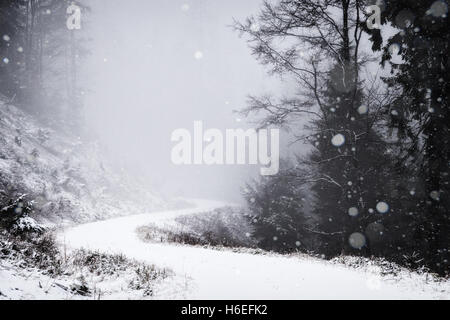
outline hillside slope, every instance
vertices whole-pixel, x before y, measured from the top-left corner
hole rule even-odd
[[[41,223],[53,224],[86,222],[111,217],[146,212],[167,207],[167,202],[138,183],[135,178],[128,176],[124,171],[117,173],[113,166],[106,161],[98,144],[94,142],[84,141],[80,138],[58,132],[42,125],[32,117],[14,106],[9,105],[0,99],[0,206],[5,206],[10,199],[26,193],[29,199],[34,201],[34,211],[32,216]]]

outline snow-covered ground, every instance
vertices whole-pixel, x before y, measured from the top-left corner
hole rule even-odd
[[[303,256],[260,255],[230,250],[216,250],[172,244],[157,244],[141,242],[135,229],[150,224],[164,227],[176,217],[210,211],[225,204],[217,202],[195,200],[197,208],[171,211],[165,211],[119,218],[82,225],[64,230],[59,235],[59,241],[68,249],[84,248],[109,253],[121,253],[131,258],[173,270],[176,275],[167,279],[156,289],[155,298],[162,299],[345,299],[450,299],[450,282],[434,282],[429,276],[403,271],[398,276],[382,277],[376,267],[371,270],[356,269]]]

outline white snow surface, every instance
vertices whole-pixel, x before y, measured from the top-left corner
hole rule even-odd
[[[381,276],[378,269],[358,269],[305,256],[296,255],[286,256],[274,254],[261,255],[233,250],[220,250],[165,243],[145,243],[139,239],[136,228],[150,224],[161,226],[166,226],[177,217],[202,212],[207,212],[225,205],[219,202],[200,200],[195,200],[196,208],[171,211],[164,211],[124,217],[86,224],[64,230],[58,236],[59,241],[69,250],[82,248],[110,253],[121,253],[131,258],[173,270],[176,275],[163,281],[154,298],[161,299],[281,299],[295,300],[302,299],[450,299],[450,282],[434,282],[429,275],[413,273],[405,270],[397,276]]]

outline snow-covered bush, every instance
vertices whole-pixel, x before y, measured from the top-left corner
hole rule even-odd
[[[122,255],[105,254],[86,250],[78,250],[68,253],[64,251],[57,245],[53,233],[47,232],[39,236],[26,238],[18,237],[6,232],[0,232],[0,265],[4,262],[21,270],[32,270],[38,272],[54,281],[54,285],[65,291],[69,296],[88,297],[99,299],[108,294],[104,289],[122,293],[126,296],[130,295],[136,298],[140,298],[152,296],[158,283],[172,274],[170,270],[158,268],[154,266],[128,259]],[[102,286],[107,281],[108,285]]]
[[[128,283],[128,287],[132,290],[142,291],[143,297],[152,296],[154,292],[154,286],[157,281],[167,278],[171,273],[165,269],[159,269],[154,266],[141,263],[127,259],[124,255],[118,254],[106,254],[98,252],[93,252],[85,250],[78,250],[73,253],[67,261],[67,271],[75,273],[90,274],[94,276],[109,277],[119,277],[124,274],[129,275]],[[85,280],[86,276],[81,276],[79,282],[72,286],[71,290],[76,292],[81,295],[89,295],[91,292],[89,285]]]
[[[7,231],[14,235],[26,236],[29,235],[41,235],[45,230],[45,228],[37,223],[33,218],[29,217],[29,215],[33,210],[32,206],[32,202],[27,200],[25,194],[19,197],[9,201],[8,205],[4,207],[0,210],[0,226]]]
[[[313,240],[313,234],[307,230],[310,223],[307,211],[308,195],[303,186],[299,184],[297,178],[298,172],[293,169],[284,169],[290,165],[282,161],[283,166],[278,175],[267,177],[262,177],[258,180],[248,184],[244,190],[244,196],[247,202],[249,212],[248,219],[254,230],[252,237],[257,241],[258,247],[262,249],[284,253],[296,252],[300,250],[304,252],[308,251],[309,245]]]
[[[13,261],[19,262],[22,268],[36,268],[49,275],[57,275],[62,273],[62,256],[52,233],[45,233],[41,235],[24,237],[15,235],[10,233],[0,234],[0,259],[7,259]]]
[[[154,241],[179,243],[189,245],[212,246],[234,248],[255,248],[256,244],[251,237],[252,229],[244,213],[241,208],[224,207],[211,212],[180,217],[176,219],[176,225],[163,228],[152,225],[143,226],[137,230],[144,241]]]
[[[11,229],[11,232],[14,234],[35,233],[40,234],[44,232],[45,228],[37,223],[33,218],[29,217],[20,217],[20,218],[16,220]]]
[[[176,219],[177,222],[183,226],[188,234],[195,235],[203,242],[210,245],[218,245],[226,247],[254,247],[255,243],[249,237],[253,230],[245,216],[245,214],[241,208],[224,207],[224,208],[217,209],[210,213],[200,214],[188,216],[183,216]]]

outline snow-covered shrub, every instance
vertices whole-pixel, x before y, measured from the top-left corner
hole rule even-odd
[[[67,269],[75,273],[90,274],[94,276],[111,277],[119,277],[124,274],[131,275],[128,281],[128,287],[132,290],[142,291],[143,296],[152,296],[154,292],[154,285],[160,280],[167,278],[170,272],[165,269],[158,269],[153,265],[149,265],[131,260],[127,259],[124,255],[118,254],[106,254],[98,252],[87,251],[82,249],[74,252],[68,260],[67,265]],[[88,285],[85,280],[85,276],[81,276],[78,282],[71,287],[71,290],[81,295],[87,295],[91,293]]]
[[[62,259],[59,248],[58,248],[53,234],[47,232],[41,235],[33,237],[28,237],[16,236],[10,233],[3,233],[0,237],[0,258],[20,262],[21,268],[36,268],[42,270],[45,274],[52,275],[57,275],[62,273]]]
[[[72,264],[75,266],[81,268],[87,268],[91,273],[96,274],[107,274],[111,275],[120,271],[124,271],[126,268],[127,258],[123,255],[110,255],[98,252],[91,252],[84,250],[80,250],[75,252],[74,251]]]
[[[153,296],[154,292],[154,285],[157,280],[161,278],[166,278],[167,274],[165,270],[160,270],[156,269],[154,265],[143,265],[135,267],[135,273],[133,278],[129,284],[130,289],[135,290],[142,290],[144,296]]]
[[[196,237],[203,243],[210,245],[217,245],[227,247],[254,247],[255,243],[250,239],[250,235],[253,231],[242,209],[240,208],[225,207],[225,208],[216,209],[211,213],[200,214],[188,216],[181,216],[175,220],[185,228],[185,238],[190,238],[186,235],[191,234],[191,239]]]
[[[31,238],[18,237],[6,232],[0,232],[0,263],[4,260],[22,270],[32,269],[54,280],[54,285],[65,291],[70,295],[99,299],[109,292],[104,292],[103,282],[108,282],[107,290],[114,290],[118,292],[124,292],[136,298],[152,296],[158,283],[172,274],[170,270],[158,268],[154,266],[128,259],[122,255],[105,254],[86,250],[78,250],[68,253],[64,252],[57,244],[53,233],[47,232],[42,235]]]
[[[154,225],[149,225],[141,227],[137,231],[144,241],[155,241],[179,243],[188,245],[212,246],[234,248],[256,248],[255,243],[250,236],[252,229],[242,210],[237,208],[225,207],[207,213],[183,216],[176,219],[177,225],[165,228],[161,228]]]
[[[263,177],[252,183],[248,184],[244,190],[244,196],[247,202],[249,212],[248,219],[254,230],[252,237],[257,241],[258,247],[262,249],[284,253],[296,252],[300,250],[306,252],[310,246],[309,243],[313,240],[312,233],[307,231],[311,219],[307,215],[307,203],[308,195],[301,184],[298,183],[297,172],[293,169],[283,169],[290,166],[283,161],[283,165],[279,174],[275,176]]]
[[[24,195],[9,201],[8,205],[4,207],[0,210],[0,227],[4,228],[7,231],[15,235],[27,236],[28,235],[41,235],[45,230],[45,228],[37,223],[34,219],[28,216],[33,211],[32,202],[27,200],[25,195]]]
[[[33,218],[29,217],[20,217],[20,218],[16,220],[11,229],[11,232],[14,234],[34,233],[38,234],[42,234],[45,230],[45,228],[37,223]]]

